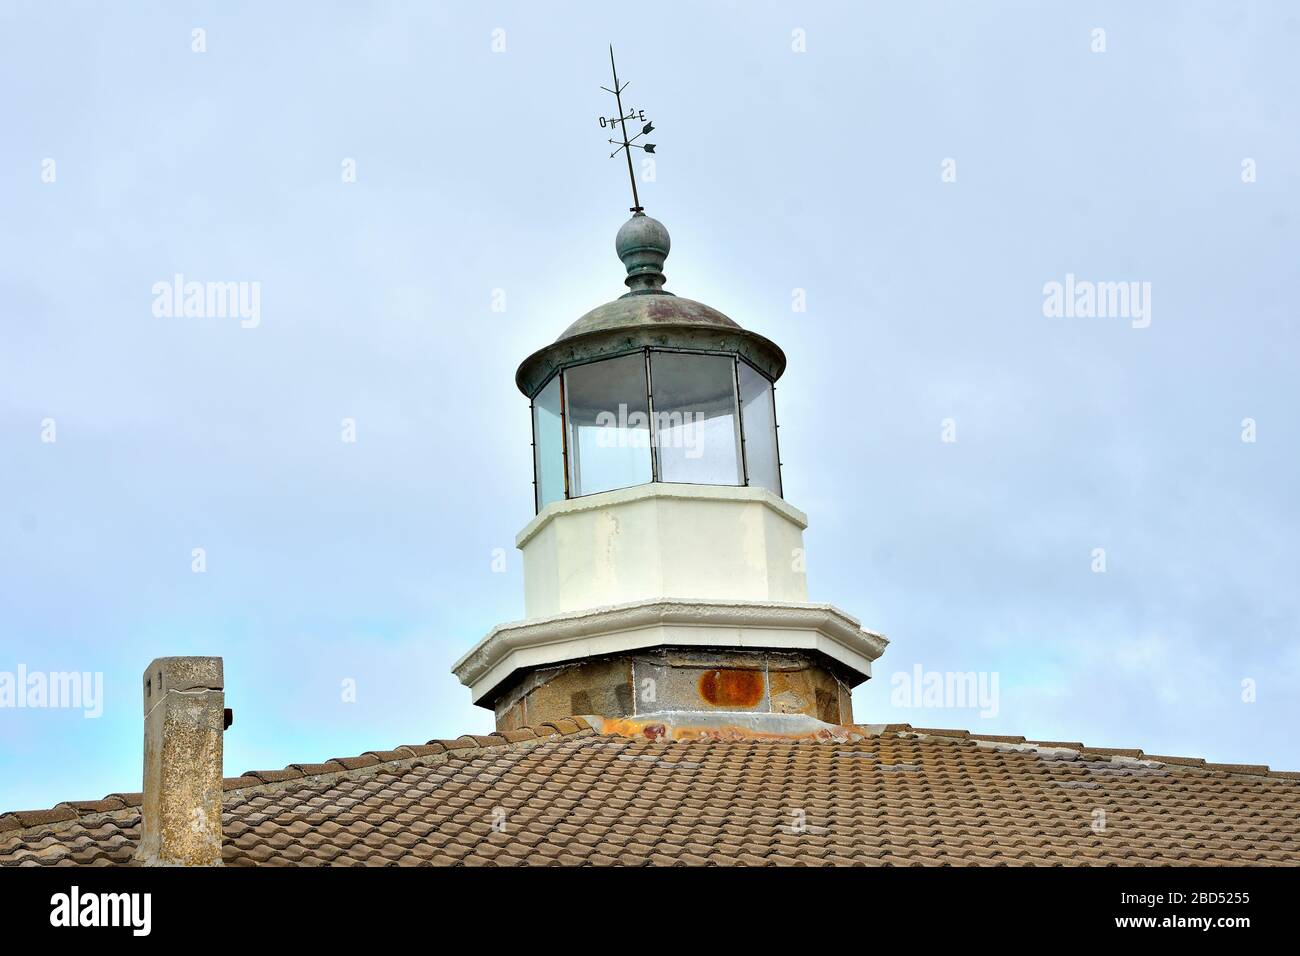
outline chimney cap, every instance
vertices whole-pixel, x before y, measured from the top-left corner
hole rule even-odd
[[[143,709],[146,716],[168,691],[224,690],[223,658],[219,657],[158,657],[150,663],[143,674]]]

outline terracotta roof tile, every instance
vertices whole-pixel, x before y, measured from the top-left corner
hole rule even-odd
[[[286,767],[285,770],[295,770],[304,776],[318,775],[332,773],[347,769],[342,763],[332,760],[324,763],[318,763],[292,764]]]
[[[1231,764],[1207,763],[1203,765],[1208,769],[1232,773],[1238,773],[1252,775],[1268,775],[1270,771],[1268,765],[1253,765]]]
[[[415,757],[422,757],[446,752],[446,748],[438,741],[431,741],[426,744],[410,744],[402,745],[400,749],[410,750]]]
[[[243,776],[258,779],[265,783],[277,783],[301,778],[304,774],[301,770],[293,768],[286,768],[282,770],[245,771]]]
[[[5,816],[15,820],[20,828],[27,828],[76,819],[78,815],[76,811],[67,807],[44,810],[20,811],[13,811]]]
[[[57,807],[66,807],[75,811],[80,815],[122,809],[126,807],[125,802],[119,798],[113,797],[108,797],[102,800],[94,801],[73,801],[60,804]]]
[[[735,865],[1193,865],[1300,864],[1300,775],[1271,772],[1264,767],[1145,755],[1140,752],[909,727],[858,728],[862,736],[847,741],[727,740],[673,743],[600,735],[576,717],[528,729],[403,747],[274,771],[257,771],[225,780],[223,861],[228,865]],[[139,839],[139,793],[0,815],[0,865],[129,865]],[[1103,834],[1092,833],[1092,810],[1106,806],[1109,824]]]
[[[107,795],[104,799],[116,799],[121,801],[128,807],[138,807],[142,806],[143,800],[143,792],[125,793],[118,792]]]
[[[410,759],[416,755],[408,749],[403,747],[400,747],[393,750],[381,750],[369,751],[362,755],[364,757],[373,757],[376,762],[387,762]]]
[[[1188,766],[1205,767],[1206,761],[1202,758],[1195,758],[1170,756],[1149,754],[1145,754],[1145,759],[1158,762],[1183,766]]]
[[[537,735],[531,728],[521,728],[519,729],[500,732],[500,736],[504,738],[507,742],[514,743],[526,740],[536,739]]]
[[[332,758],[329,762],[341,765],[345,769],[353,770],[375,765],[381,762],[380,758],[372,753],[353,757],[341,758]]]

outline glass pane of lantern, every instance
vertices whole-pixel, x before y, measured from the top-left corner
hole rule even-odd
[[[781,491],[773,392],[771,381],[741,360],[738,373],[744,433],[744,444],[750,485],[766,488],[779,496]]]
[[[563,443],[561,408],[560,376],[556,374],[535,398],[533,404],[533,417],[537,510],[540,511],[547,503],[565,498]]]
[[[568,423],[571,496],[586,495],[652,481],[645,353],[638,353],[573,367],[564,372]]]
[[[651,351],[651,363],[659,474],[659,480],[667,482],[737,485],[742,483],[736,412],[735,377],[735,359],[726,356]]]

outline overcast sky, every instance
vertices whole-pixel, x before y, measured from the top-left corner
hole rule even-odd
[[[712,305],[783,346],[790,363],[777,391],[786,498],[808,513],[808,588],[892,641],[853,703],[858,722],[900,721],[1300,769],[1297,304],[1300,177],[1300,11],[1291,3],[601,3],[0,3],[0,664],[0,672],[102,672],[104,711],[0,708],[0,811],[140,789],[142,669],[157,655],[222,655],[235,724],[225,738],[228,775],[490,729],[449,666],[495,624],[523,616],[523,586],[514,535],[532,516],[528,405],[512,384],[517,363],[584,312],[624,291],[612,240],[629,207],[625,166],[607,156],[607,43],[614,42],[631,101],[656,123],[659,161],[641,199],[672,232],[667,289]],[[890,678],[914,669],[997,674],[998,711],[899,707]],[[156,315],[154,283],[186,280],[260,283],[259,321]],[[1150,283],[1146,317],[1045,316],[1045,285],[1079,281]]]

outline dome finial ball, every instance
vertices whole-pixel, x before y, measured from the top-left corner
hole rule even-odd
[[[666,294],[662,288],[666,280],[662,270],[671,247],[670,235],[662,223],[640,212],[633,215],[618,231],[615,241],[616,252],[625,265],[628,275],[625,281],[630,290],[629,294]]]

